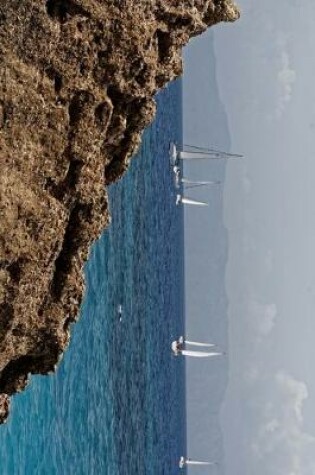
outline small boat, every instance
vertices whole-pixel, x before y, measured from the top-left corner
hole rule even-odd
[[[169,153],[171,164],[175,165],[177,161],[177,149],[176,144],[171,142],[170,145],[169,149]]]
[[[185,356],[202,358],[207,357],[211,357],[220,356],[224,354],[225,353],[219,352],[207,352],[197,351],[187,350],[183,348],[184,344],[184,340],[174,340],[171,344],[171,349],[174,355],[177,356],[181,356],[179,355]]]
[[[184,341],[184,336],[180,336],[178,339],[173,341],[171,345],[172,352],[177,356],[182,349],[183,349]]]
[[[174,165],[173,168],[174,177],[175,185],[176,188],[180,188],[181,180],[181,172],[180,167],[179,167],[176,165]]]
[[[171,347],[173,353],[176,357],[179,354],[180,350],[180,346],[178,340],[176,340],[172,342]]]
[[[119,304],[117,309],[119,317],[119,321],[121,322],[122,320],[123,308],[121,304]]]
[[[207,466],[216,465],[216,463],[212,462],[205,462],[201,461],[193,460],[189,458],[186,458],[182,456],[179,461],[179,468],[183,468],[186,466]]]
[[[186,197],[182,196],[181,194],[177,194],[176,201],[176,205],[183,204],[185,204],[197,206],[209,206],[209,204],[205,202],[201,201],[199,201]]]

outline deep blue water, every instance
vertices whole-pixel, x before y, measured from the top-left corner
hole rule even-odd
[[[72,341],[56,374],[48,377],[34,377],[26,392],[14,398],[11,417],[7,425],[0,428],[0,475],[50,474],[167,475],[178,473],[178,458],[186,452],[185,371],[183,359],[171,357],[170,346],[172,339],[184,333],[183,274],[183,214],[181,208],[175,207],[175,195],[168,155],[169,140],[182,141],[182,111],[181,82],[171,85],[157,96],[158,112],[154,124],[145,132],[141,149],[124,178],[110,189],[112,224],[93,247],[86,269],[87,289],[79,323],[74,326]],[[122,305],[122,319],[119,318],[118,305]]]

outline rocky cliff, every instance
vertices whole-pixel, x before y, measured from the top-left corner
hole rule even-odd
[[[41,374],[53,371],[69,340],[69,326],[76,320],[84,288],[82,270],[90,246],[109,222],[106,185],[121,177],[140,143],[142,130],[152,121],[155,110],[154,93],[182,72],[181,50],[191,37],[201,33],[208,27],[221,21],[235,21],[240,15],[231,0],[2,0],[0,5],[0,315],[0,421],[5,422],[9,409],[9,396],[25,388],[30,373]]]

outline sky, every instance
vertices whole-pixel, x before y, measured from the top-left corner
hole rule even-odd
[[[208,90],[200,88],[201,99],[198,115],[200,130],[193,136],[194,112],[190,99],[193,82],[202,73],[196,69],[196,57],[200,64],[209,62],[212,37],[215,57],[215,75],[219,96],[226,113],[232,151],[245,153],[242,163],[227,163],[222,209],[223,225],[218,216],[215,222],[222,233],[227,229],[228,241],[227,263],[222,259],[221,264],[227,298],[229,370],[228,383],[220,413],[220,423],[223,431],[225,470],[226,475],[315,475],[315,377],[313,366],[315,359],[315,272],[314,268],[315,218],[315,188],[313,184],[315,173],[315,89],[313,85],[315,30],[315,13],[311,1],[303,2],[303,10],[296,0],[241,0],[242,18],[234,24],[218,26],[192,43],[185,51],[184,107],[186,135],[204,143],[210,140],[217,117],[215,108],[207,107],[208,95],[213,94],[213,83]],[[201,214],[195,218],[195,237],[210,248],[213,228]],[[215,333],[210,318],[193,321],[189,315],[187,327],[189,332]],[[201,314],[204,308],[188,292],[187,310]],[[203,400],[188,396],[188,407],[199,406],[211,413],[211,404],[206,410]],[[213,273],[202,270],[202,282],[213,286]],[[191,230],[187,238],[188,255],[193,251]],[[192,280],[199,276],[187,259],[187,269],[193,272]],[[217,201],[219,215],[221,203],[219,197]]]

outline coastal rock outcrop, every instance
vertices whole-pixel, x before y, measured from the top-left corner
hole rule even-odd
[[[214,23],[237,20],[240,12],[231,0],[2,0],[0,4],[0,308],[0,423],[8,417],[10,395],[25,388],[30,373],[43,374],[53,371],[69,341],[69,326],[76,320],[84,288],[82,269],[91,244],[110,222],[106,186],[122,176],[140,143],[142,130],[153,120],[155,109],[154,94],[168,82],[182,73],[181,49],[191,37],[199,34]]]

